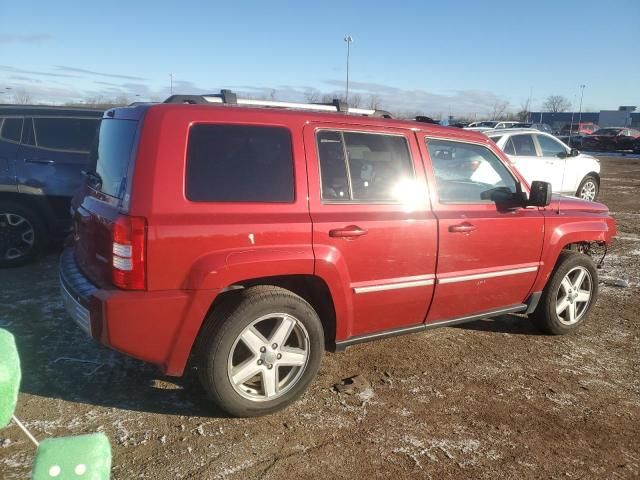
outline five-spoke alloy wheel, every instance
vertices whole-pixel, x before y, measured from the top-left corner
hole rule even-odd
[[[586,312],[589,306],[592,297],[593,283],[592,277],[587,268],[578,265],[569,271],[561,282],[557,293],[556,308],[556,312],[561,323],[565,325],[571,325],[579,321]]]
[[[564,251],[559,258],[554,271],[546,286],[536,309],[531,316],[532,320],[542,331],[552,334],[563,334],[575,330],[583,323],[597,299],[598,291],[598,279],[596,267],[592,259],[586,254],[575,251]]]
[[[282,313],[264,315],[257,319],[244,329],[232,347],[228,361],[228,375],[234,389],[242,396],[253,401],[261,401],[273,399],[286,394],[289,389],[296,384],[306,367],[309,357],[309,335],[303,324],[293,316]]]
[[[197,348],[198,371],[202,383],[210,398],[221,408],[232,415],[244,417],[268,414],[286,407],[301,395],[316,375],[324,349],[324,335],[322,325],[316,312],[303,298],[288,290],[274,286],[264,285],[247,288],[233,293],[211,312],[200,333]]]

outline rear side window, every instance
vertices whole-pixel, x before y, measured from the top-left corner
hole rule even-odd
[[[331,201],[386,202],[396,203],[401,200],[404,188],[409,188],[410,182],[415,178],[406,138],[402,136],[355,132],[319,131],[317,137],[322,187],[322,199]]]
[[[0,137],[3,140],[15,142],[20,142],[23,121],[22,118],[6,118],[3,120],[0,119],[1,124],[0,127]]]
[[[511,137],[513,145],[515,149],[515,154],[518,156],[537,156],[537,152],[531,135],[515,135]]]
[[[138,122],[133,120],[104,119],[101,123],[97,143],[92,151],[91,161],[95,166],[95,171],[100,179],[99,190],[108,195],[122,199],[124,194],[128,169],[134,151]]]
[[[506,154],[511,155],[515,155],[515,149],[511,138],[508,138],[504,146],[504,148],[503,150]]]
[[[294,201],[294,173],[291,135],[288,129],[280,127],[237,125],[208,125],[202,124],[191,127],[189,135],[186,171],[186,195],[189,200],[200,202],[245,202],[290,203]]]
[[[42,148],[78,152],[89,152],[92,144],[96,135],[99,119],[65,118],[37,118],[33,118],[36,136],[37,146]]]

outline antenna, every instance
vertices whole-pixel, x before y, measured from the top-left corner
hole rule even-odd
[[[567,158],[568,160],[569,156],[568,154],[564,159],[564,163],[563,167],[562,176],[560,187],[559,197],[558,202],[557,214],[560,214],[561,208],[562,189],[563,189],[565,175],[567,163]]]

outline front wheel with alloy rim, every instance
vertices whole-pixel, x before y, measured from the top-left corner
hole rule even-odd
[[[38,255],[44,243],[44,226],[38,215],[30,208],[12,201],[0,201],[0,267],[14,267],[26,264]]]
[[[598,294],[598,276],[594,261],[587,255],[579,252],[567,251],[561,254],[553,274],[544,290],[538,306],[531,317],[534,322],[543,332],[551,334],[565,334],[577,329],[585,320],[592,307],[596,302]]]
[[[242,417],[264,415],[284,408],[299,397],[316,375],[324,348],[324,336],[321,322],[313,308],[302,298],[287,290],[273,286],[256,286],[242,291],[215,309],[206,321],[199,338],[198,353],[198,366],[200,379],[210,398],[221,408],[232,415]]]
[[[589,175],[584,178],[580,184],[576,193],[576,196],[582,199],[590,201],[596,201],[599,191],[599,185],[597,179],[594,177]]]

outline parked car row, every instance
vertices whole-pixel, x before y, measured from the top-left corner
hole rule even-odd
[[[82,183],[82,170],[86,168],[89,154],[103,112],[99,110],[68,108],[0,106],[0,267],[10,267],[24,264],[36,256],[49,242],[60,240],[72,230],[69,210],[71,197]]]

